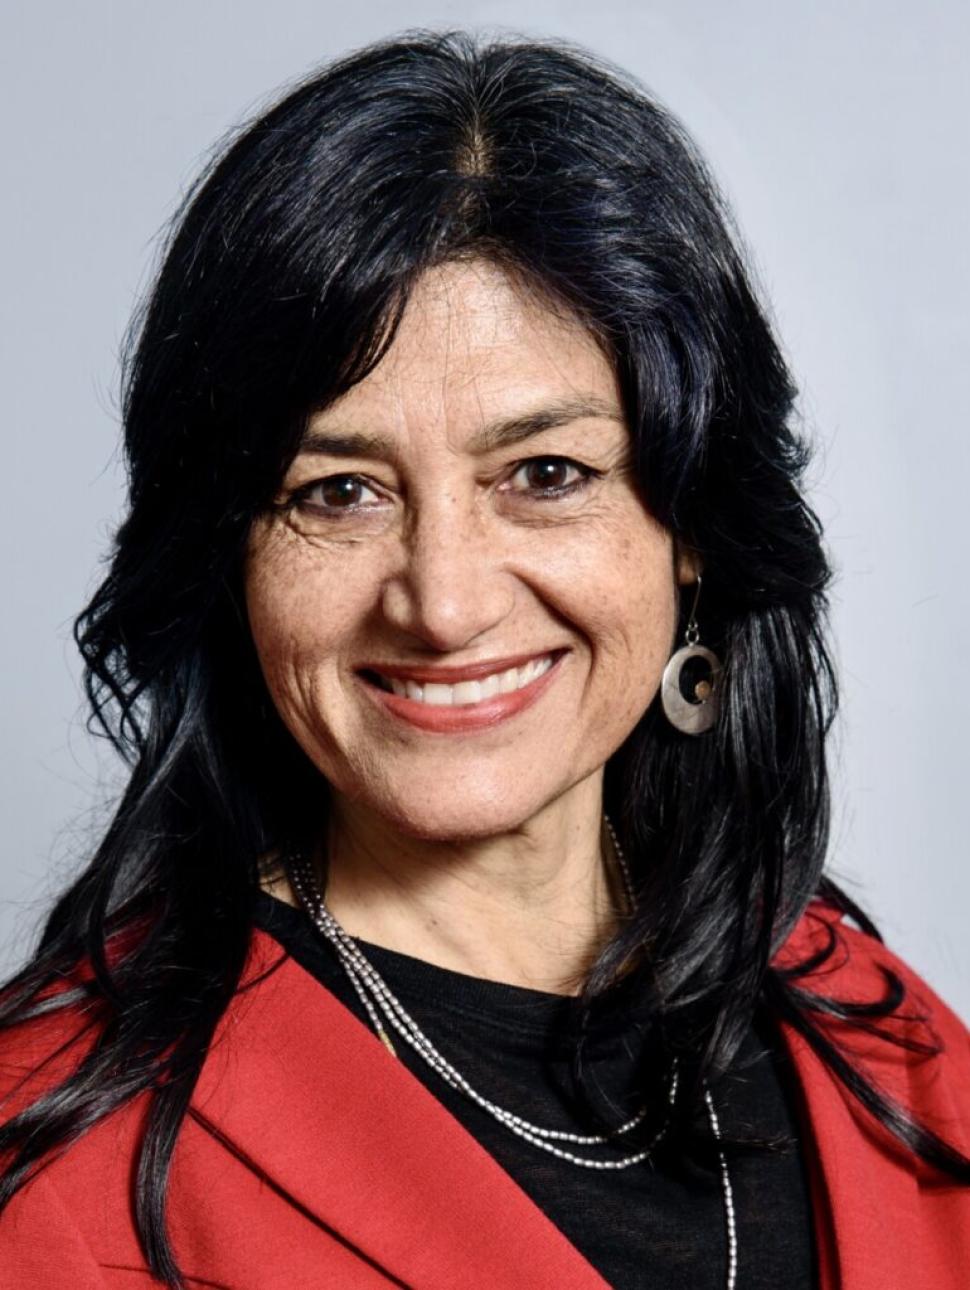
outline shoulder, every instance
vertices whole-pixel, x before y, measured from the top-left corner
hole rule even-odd
[[[774,966],[818,996],[833,994],[849,1002],[865,1005],[881,999],[887,1002],[895,994],[901,994],[900,1004],[909,1003],[907,1010],[914,1020],[918,1014],[928,1024],[935,1025],[948,1035],[958,1035],[970,1043],[970,1033],[957,1015],[907,961],[885,943],[857,927],[835,906],[823,900],[815,900],[808,906],[774,960]]]
[[[36,1015],[5,1025],[0,1031],[0,1124],[5,1123],[31,1103],[60,1084],[71,1075],[92,1049],[103,1026],[103,1019],[97,1006],[85,996],[81,976],[72,976],[61,981],[57,988],[45,991],[35,1006]]]
[[[904,959],[884,943],[853,925],[836,906],[817,900],[809,906],[772,963],[790,986],[797,990],[814,1027],[899,1106],[914,1114],[966,1153],[970,1153],[970,1032],[954,1011]]]
[[[104,1290],[104,1266],[140,1267],[143,1263],[136,1238],[130,1198],[132,1167],[143,1134],[149,1107],[148,1094],[142,1092],[95,1122],[80,1126],[77,1132],[22,1184],[0,1212],[0,1287],[62,1285],[66,1275],[77,1290]],[[93,1049],[105,1026],[100,1010],[82,999],[0,1031],[0,1131],[19,1115],[37,1108],[38,1119],[25,1127],[28,1133],[44,1133],[44,1121],[51,1105],[42,1100],[65,1083]],[[0,1169],[10,1164],[17,1148],[0,1153]]]

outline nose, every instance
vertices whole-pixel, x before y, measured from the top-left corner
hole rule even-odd
[[[453,652],[467,647],[508,618],[515,601],[515,575],[508,569],[499,535],[476,508],[454,495],[439,498],[413,516],[406,537],[402,540],[400,566],[383,588],[382,609],[387,623],[435,650]]]

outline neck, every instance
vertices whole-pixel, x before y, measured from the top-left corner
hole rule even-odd
[[[623,886],[602,825],[599,787],[594,795],[587,793],[585,802],[561,801],[509,832],[474,840],[440,842],[412,838],[338,800],[334,806],[325,862],[317,855],[317,873],[326,873],[325,898],[328,909],[348,934],[468,975],[560,994],[577,993],[588,970],[617,925],[617,910],[624,908]]]

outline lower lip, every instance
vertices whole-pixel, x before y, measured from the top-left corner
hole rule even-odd
[[[363,679],[361,681],[370,696],[392,715],[420,729],[437,733],[463,733],[493,727],[522,712],[534,704],[556,677],[563,655],[559,655],[543,674],[519,690],[494,696],[478,703],[455,706],[428,704],[406,698],[384,690]]]

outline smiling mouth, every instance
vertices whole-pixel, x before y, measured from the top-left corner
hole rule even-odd
[[[496,697],[524,689],[549,671],[562,651],[552,651],[528,661],[521,666],[508,668],[471,680],[466,680],[451,684],[439,682],[422,682],[384,675],[375,669],[365,669],[360,673],[366,681],[388,693],[433,707],[457,707],[474,705]]]

